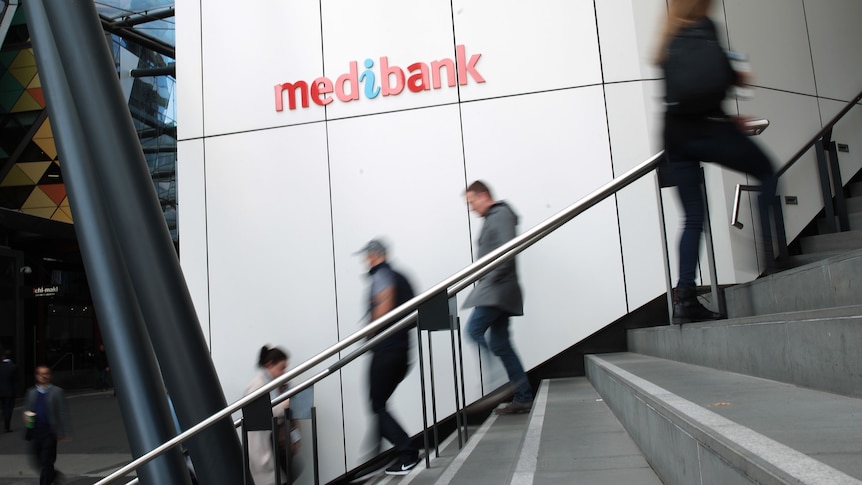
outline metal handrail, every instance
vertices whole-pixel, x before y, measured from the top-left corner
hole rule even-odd
[[[775,178],[777,179],[783,174],[817,143],[817,142],[833,129],[835,124],[848,113],[851,109],[862,101],[862,92],[861,92],[850,102],[823,127],[810,141],[805,144],[797,151],[781,169],[776,172]],[[737,184],[735,192],[731,224],[735,227],[742,229],[743,225],[738,219],[742,191],[758,191],[760,187],[751,185]]]
[[[50,367],[52,370],[57,367],[60,363],[66,359],[66,357],[70,357],[71,362],[72,366],[71,370],[73,376],[75,373],[74,354],[71,352],[66,352],[52,365]]]
[[[784,173],[809,150],[825,135],[835,127],[833,126],[855,106],[862,101],[862,92],[861,92],[837,114],[807,143],[776,173],[776,179]]]
[[[741,230],[744,226],[739,220],[739,211],[741,199],[741,193],[744,191],[757,191],[761,190],[761,186],[737,184],[735,191],[733,207],[732,212],[731,225]]]
[[[306,381],[277,397],[275,401],[280,402],[301,391],[369,350],[375,343],[389,335],[411,325],[415,321],[419,306],[445,290],[449,296],[456,294],[486,274],[515,256],[578,215],[655,169],[664,155],[663,150],[527,231],[516,237],[429,289],[406,302],[359,330],[262,387],[240,399],[100,480],[95,485],[106,485],[149,462],[212,425],[228,417],[250,403],[311,369],[357,342],[373,335],[363,346]]]

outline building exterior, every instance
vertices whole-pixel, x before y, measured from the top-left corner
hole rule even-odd
[[[365,322],[366,268],[355,252],[370,238],[381,237],[391,248],[390,258],[422,292],[470,263],[481,220],[469,214],[462,192],[472,180],[483,179],[518,211],[523,232],[661,150],[661,74],[651,63],[666,0],[540,0],[533,2],[349,2],[345,0],[237,3],[179,1],[172,3],[145,1],[130,12],[100,1],[99,8],[160,201],[227,400],[235,401],[254,372],[256,353],[264,343],[285,346],[295,366],[359,329]],[[27,359],[81,367],[100,338],[73,236],[74,202],[67,199],[23,17],[13,14],[0,56],[0,201],[3,211],[0,345],[34,351]],[[652,174],[595,207],[519,256],[527,314],[512,321],[513,336],[527,368],[533,368],[667,291],[662,241],[667,238],[673,263],[680,215],[672,189],[658,190]],[[854,0],[716,0],[714,10],[729,48],[750,54],[756,89],[753,98],[728,101],[728,111],[768,118],[772,126],[759,138],[779,167],[862,88],[862,67],[854,53],[862,38],[854,22],[862,16],[862,4]],[[369,458],[365,440],[372,426],[367,396],[366,361],[361,359],[316,386],[322,480],[334,478]],[[729,226],[735,186],[752,182],[739,174],[705,167],[720,284],[745,282],[759,274],[749,197],[742,199],[742,231]],[[783,206],[789,240],[798,235],[823,205],[815,190],[812,152],[780,180],[779,195],[796,197],[797,204]],[[482,364],[474,347],[464,343],[468,402],[506,382],[503,370]],[[433,335],[438,415],[453,411],[449,335]],[[392,400],[397,415],[414,434],[423,427],[417,364]],[[862,115],[858,107],[836,128],[834,140],[861,147]],[[161,42],[121,30],[153,20],[168,37]],[[862,167],[859,149],[842,156],[842,172],[847,179]],[[175,57],[178,75],[132,75],[132,69],[171,69]],[[38,226],[42,237],[26,239],[27,230]]]
[[[236,399],[252,373],[257,348],[268,342],[291,350],[293,364],[300,363],[362,327],[365,280],[362,259],[352,254],[373,237],[383,237],[391,245],[391,258],[422,291],[469,264],[480,221],[470,215],[462,195],[467,183],[482,178],[521,214],[520,231],[534,226],[660,150],[661,74],[651,63],[665,0],[540,0],[536,2],[349,2],[345,0],[229,3],[177,1],[178,192],[181,260],[228,401]],[[592,209],[518,257],[526,299],[526,316],[513,320],[513,334],[528,369],[538,365],[616,319],[666,292],[661,238],[668,237],[674,262],[679,213],[672,188],[661,197],[667,228],[659,224],[659,196],[651,175]],[[862,39],[852,20],[860,18],[862,6],[853,0],[745,1],[715,1],[714,14],[731,49],[749,53],[757,87],[753,99],[728,101],[728,110],[768,118],[772,125],[760,139],[779,166],[862,88],[862,66],[853,54]],[[316,385],[323,479],[330,479],[364,461],[363,439],[370,427],[363,360]],[[741,174],[705,168],[720,284],[744,282],[758,275],[750,200],[743,200],[743,231],[729,227],[735,185],[750,183]],[[782,178],[778,193],[797,197],[798,204],[783,207],[791,240],[821,208],[814,192],[812,153]],[[423,426],[416,365],[394,398],[396,412],[413,433]],[[468,402],[503,383],[504,375],[486,367],[482,376],[475,348],[466,348]],[[439,414],[452,412],[451,384],[438,385]],[[448,362],[448,336],[439,336],[434,362]],[[859,152],[851,150],[843,173],[851,176],[862,164]],[[846,121],[859,127],[862,117],[857,109]]]
[[[75,234],[73,208],[66,191],[58,150],[48,113],[23,8],[16,2],[3,2],[0,19],[0,171],[0,261],[5,269],[0,277],[0,348],[11,349],[22,373],[21,388],[33,377],[23,370],[42,362],[53,367],[57,382],[68,388],[96,387],[94,354],[102,340]],[[174,241],[178,243],[176,216],[176,169],[175,75],[164,70],[173,64],[173,22],[165,20],[166,14],[173,15],[172,3],[155,9],[156,3],[148,1],[144,14],[132,9],[130,2],[100,2],[97,8],[111,48],[115,64],[166,221]]]

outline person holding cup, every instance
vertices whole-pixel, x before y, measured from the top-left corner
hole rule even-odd
[[[24,416],[26,431],[26,438],[30,443],[31,455],[35,465],[40,469],[40,485],[48,485],[54,483],[57,473],[54,468],[57,455],[57,441],[67,439],[67,418],[65,396],[62,388],[52,385],[52,373],[49,367],[40,365],[36,367],[35,372],[36,385],[27,391],[24,402]]]

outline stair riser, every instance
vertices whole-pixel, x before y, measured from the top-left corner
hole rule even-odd
[[[633,352],[754,376],[854,397],[862,397],[862,354],[854,343],[862,341],[862,307],[851,307],[841,310],[795,314],[796,321],[766,321],[759,319],[748,323],[736,322],[719,322],[660,327],[632,330],[628,331],[628,349]]]
[[[862,248],[862,234],[858,231],[843,232],[804,237],[800,239],[800,244],[801,248],[804,253],[831,252],[840,251],[849,251]]]
[[[725,289],[728,317],[735,318],[784,312],[811,310],[862,304],[862,251],[857,250],[853,252],[831,257],[824,261],[789,270],[775,275]]]
[[[855,197],[850,197],[846,199],[847,207],[849,213],[862,212],[862,197],[858,196],[853,196]]]
[[[862,212],[852,212],[848,213],[849,229],[857,231],[862,230]],[[817,227],[820,234],[824,234],[829,231],[826,219],[818,219],[817,223]],[[836,231],[840,226],[836,216],[836,221],[835,223]]]

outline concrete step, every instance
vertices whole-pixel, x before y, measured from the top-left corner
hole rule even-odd
[[[852,231],[858,231],[862,230],[862,212],[850,212],[848,208],[848,215],[849,229]],[[820,235],[829,233],[830,229],[827,224],[827,219],[823,218],[819,218],[817,221],[817,228]],[[836,231],[840,229],[840,224],[837,215],[835,218],[835,225]]]
[[[562,483],[587,483],[599,485],[616,485],[622,483],[657,485],[662,483],[601,397],[585,377],[544,380],[539,387],[531,414],[498,416],[492,414],[479,430],[473,433],[461,451],[451,445],[444,448],[439,459],[432,461],[431,468],[425,469],[423,463],[418,471],[402,478],[386,478],[372,483],[411,483],[415,485],[449,484],[494,485],[505,483],[557,484]]]
[[[728,316],[732,318],[795,311],[822,309],[840,306],[862,305],[862,248],[853,251],[843,252],[812,263],[787,270],[779,273],[725,289],[724,293],[727,303]]]
[[[856,196],[854,197],[850,197],[846,199],[848,213],[857,213],[862,212],[862,196]]]
[[[854,397],[862,397],[862,358],[857,345],[849,342],[862,342],[862,306],[843,307],[773,314],[716,321],[628,330],[627,338],[628,350],[641,354],[724,370]]]
[[[716,484],[862,484],[862,442],[859,438],[862,434],[862,400],[798,387],[773,381],[632,353],[586,356],[587,376],[640,448],[663,482],[669,484],[711,483]]]
[[[848,251],[862,248],[862,231],[856,230],[843,232],[817,235],[803,237],[799,239],[803,253],[814,253],[828,251]]]

